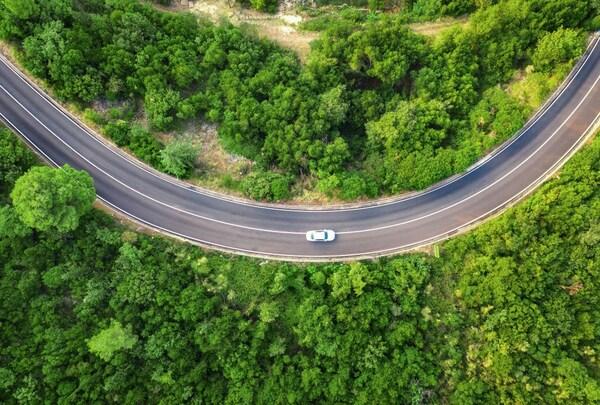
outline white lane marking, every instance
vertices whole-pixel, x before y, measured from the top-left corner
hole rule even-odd
[[[341,234],[352,234],[369,232],[383,230],[415,222],[438,214],[444,211],[448,210],[469,200],[486,191],[505,179],[525,164],[539,152],[547,143],[551,141],[560,130],[565,126],[567,122],[577,111],[586,100],[594,89],[600,79],[599,75],[581,100],[574,109],[551,135],[526,158],[518,163],[518,164],[495,181],[480,189],[459,201],[427,214],[401,222],[378,227],[371,228],[352,231],[341,231],[336,233]],[[592,122],[595,122],[600,114],[599,112]]]
[[[600,78],[598,76],[584,96],[572,111],[555,131],[535,150],[515,167],[498,179],[492,183],[472,194],[450,205],[422,216],[405,221],[378,227],[364,229],[351,231],[341,231],[337,234],[350,234],[371,232],[383,230],[404,225],[422,220],[448,210],[469,200],[486,191],[513,173],[538,153],[560,130],[577,111],[589,96],[594,89]],[[90,161],[78,152],[44,124],[31,112],[24,106],[1,85],[0,88],[50,133],[85,161],[118,183],[136,193],[156,203],[191,216],[221,224],[249,230],[272,233],[301,235],[304,232],[299,232],[283,231],[246,226],[219,220],[197,214],[193,212],[176,207],[160,201],[137,190],[117,179]]]
[[[488,161],[490,161],[515,142],[531,129],[561,97],[585,66],[596,48],[600,40],[597,36],[588,47],[588,54],[577,70],[557,95],[553,96],[550,103],[545,103],[540,109],[541,113],[517,135],[497,148],[454,179],[416,194],[380,204],[369,202],[367,206],[330,209],[297,209],[262,205],[247,201],[236,200],[220,194],[196,188],[190,188],[174,181],[165,176],[160,176],[147,168],[141,163],[132,158],[116,151],[97,138],[88,128],[83,126],[49,99],[49,97],[39,91],[24,77],[18,69],[14,68],[10,62],[0,55],[0,61],[12,71],[28,86],[56,110],[93,139],[111,152],[145,172],[161,180],[165,181],[182,189],[201,195],[236,204],[240,204],[267,210],[298,212],[325,213],[364,210],[398,204],[423,196],[448,186],[474,172]]]
[[[235,252],[242,252],[261,256],[268,256],[286,258],[326,259],[331,258],[338,258],[369,257],[389,253],[399,253],[439,240],[449,237],[453,233],[478,221],[508,204],[516,197],[520,194],[529,190],[552,171],[567,162],[564,160],[574,149],[578,147],[581,141],[593,127],[600,116],[599,113],[596,118],[571,147],[563,154],[559,160],[534,181],[531,183],[518,194],[514,195],[491,210],[471,220],[452,229],[434,236],[411,243],[392,248],[374,251],[337,255],[303,255],[291,256],[288,254],[263,252],[240,248],[236,248],[212,242],[207,241],[169,230],[141,219],[119,208],[108,202],[107,203],[126,215],[130,216],[140,222],[170,234],[202,244],[220,248]]]
[[[319,258],[334,257],[344,257],[366,255],[371,255],[385,252],[394,251],[398,251],[398,249],[406,248],[424,243],[433,239],[439,238],[442,236],[446,236],[454,231],[470,224],[485,216],[501,207],[512,200],[516,196],[521,193],[517,194],[498,206],[494,209],[486,213],[475,219],[463,224],[458,227],[451,230],[435,236],[424,240],[399,247],[393,248],[377,251],[353,254],[351,255],[337,255],[315,256],[306,256],[309,257]],[[157,228],[163,230],[168,233],[181,236],[187,238],[191,240],[196,241],[210,245],[215,246],[219,246],[228,249],[249,252],[254,252],[250,250],[229,247],[224,245],[220,245],[215,243],[204,241],[198,239],[193,237],[187,236],[174,232],[153,224],[147,221],[144,221],[111,204],[107,201],[100,197],[104,201],[116,208],[120,211],[126,213],[132,217],[137,219],[144,223]],[[53,161],[46,154],[37,148],[33,142],[25,136],[28,141],[45,156],[51,161]],[[253,253],[260,254],[268,254],[278,256],[286,256],[279,254],[272,254],[264,252],[255,252]],[[542,175],[534,182],[530,184],[529,188],[543,177]],[[4,115],[3,118],[9,122],[11,126],[18,130]],[[548,171],[554,167],[561,162],[559,161],[552,166]],[[27,111],[33,116],[32,114],[19,103],[17,102],[23,108]],[[578,145],[576,144],[571,147],[569,151]],[[8,92],[4,89],[5,92],[14,99]],[[563,159],[566,155],[570,152],[566,152],[563,156]],[[23,135],[21,131],[17,131]],[[45,127],[41,122],[39,123]],[[59,140],[64,143],[60,138]],[[71,149],[70,146],[66,145]],[[55,136],[57,134],[52,134]],[[580,136],[579,140],[582,138]],[[38,120],[34,117],[38,122]]]
[[[578,145],[595,124],[600,114],[599,114],[586,130],[561,158],[527,187],[517,194],[497,206],[493,209],[468,222],[443,233],[412,243],[392,248],[375,251],[338,255],[310,255],[294,256],[298,258],[318,259],[339,258],[366,257],[389,253],[399,253],[441,239],[446,238],[454,232],[471,224],[476,222],[501,208],[510,202],[521,193],[526,192],[534,186],[550,172],[565,163],[564,158],[570,154]],[[116,210],[128,216],[141,223],[175,236],[209,246],[216,247],[235,252],[242,252],[257,255],[290,258],[290,254],[273,253],[256,251],[248,249],[238,248],[207,241],[170,230],[157,225],[142,219],[111,203],[98,195],[99,199]],[[31,142],[19,129],[15,127],[18,132],[29,141]],[[37,149],[46,156],[44,152],[32,144]],[[6,121],[6,118],[1,112],[0,114]],[[7,120],[13,128],[15,126]],[[47,158],[56,165],[49,157]]]
[[[304,232],[298,232],[284,231],[265,229],[241,225],[227,222],[207,217],[167,204],[145,194],[131,187],[125,183],[114,177],[85,157],[67,143],[43,123],[4,88],[4,86],[0,85],[0,89],[4,92],[18,105],[52,135],[83,160],[103,174],[117,183],[147,199],[158,204],[182,213],[198,218],[209,221],[242,229],[263,232],[282,234],[304,235]],[[8,121],[12,127],[16,127],[9,119]]]
[[[30,145],[34,148],[47,159],[50,163],[58,168],[60,168],[60,166],[43,151],[34,143],[18,128],[1,112],[0,111],[0,116],[2,119],[4,121],[24,138],[28,141]]]

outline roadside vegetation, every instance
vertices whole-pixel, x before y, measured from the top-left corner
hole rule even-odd
[[[530,66],[539,79],[566,72],[586,45],[582,29],[594,28],[597,3],[574,0],[507,0],[499,2],[477,2],[481,7],[475,11],[474,2],[411,2],[413,9],[440,3],[446,15],[450,6],[465,4],[465,11],[474,11],[466,26],[452,28],[431,39],[407,29],[404,14],[379,14],[367,19],[345,15],[328,22],[303,66],[294,54],[264,40],[258,39],[229,24],[215,25],[187,14],[160,12],[135,0],[111,1],[49,1],[45,2],[1,0],[0,5],[0,37],[13,42],[23,65],[34,75],[48,83],[57,97],[87,107],[100,100],[115,106],[104,111],[88,109],[86,117],[96,123],[117,144],[161,170],[167,171],[163,141],[155,134],[179,128],[188,120],[202,120],[217,124],[221,143],[227,150],[252,160],[251,178],[270,184],[270,178],[289,179],[287,193],[244,187],[244,175],[223,178],[223,186],[236,186],[252,199],[288,198],[293,190],[309,187],[331,197],[350,200],[424,188],[464,169],[519,128],[531,113],[532,100],[521,101],[503,89],[518,71]],[[180,177],[195,173],[187,165]]]
[[[63,403],[193,403],[236,404],[263,403],[313,403],[588,404],[600,402],[600,294],[600,137],[577,154],[557,176],[524,202],[471,233],[444,243],[436,257],[418,254],[347,264],[300,265],[234,257],[126,230],[100,211],[89,209],[87,175],[75,171],[35,167],[36,159],[8,130],[0,129],[0,402],[8,404]],[[48,222],[31,222],[30,214],[41,208],[34,198],[22,199],[23,184],[43,190]],[[68,209],[77,195],[77,210]]]

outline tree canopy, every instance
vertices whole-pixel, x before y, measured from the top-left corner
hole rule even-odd
[[[41,166],[32,168],[15,182],[11,195],[15,210],[23,222],[30,227],[43,231],[55,231],[62,233],[74,230],[78,227],[81,216],[90,210],[95,199],[95,191],[92,178],[85,172],[76,170],[67,165],[59,169],[55,169]]]
[[[198,152],[197,148],[189,141],[181,140],[174,140],[167,145],[160,153],[162,166],[166,172],[180,178],[188,177],[194,167]]]
[[[363,19],[346,10],[346,18],[330,20],[303,65],[293,53],[226,23],[215,25],[183,13],[164,13],[136,0],[111,1],[105,0],[26,2],[0,0],[0,36],[20,45],[22,62],[32,73],[48,82],[58,97],[88,106],[92,101],[107,99],[133,110],[119,117],[111,113],[99,121],[108,137],[160,169],[168,172],[160,153],[164,147],[152,132],[170,130],[193,118],[218,123],[220,140],[227,150],[254,160],[257,172],[271,171],[297,177],[310,176],[330,188],[349,170],[353,170],[353,182],[369,184],[362,192],[370,196],[424,187],[460,171],[509,135],[491,136],[470,123],[471,113],[489,98],[508,106],[511,102],[489,92],[503,89],[518,70],[532,64],[540,75],[564,71],[583,50],[584,38],[581,31],[599,11],[597,2],[570,0],[509,0],[476,2],[469,0],[424,0],[403,2],[417,17],[472,12],[468,26],[450,29],[433,39],[415,33],[406,26],[406,15],[379,14]],[[421,121],[409,135],[386,123],[408,106],[432,106],[445,121],[441,129],[437,120]],[[408,179],[403,167],[435,167],[430,173],[420,178]],[[138,105],[142,108],[149,128],[132,125]],[[385,154],[374,142],[374,138],[405,139],[388,145]],[[530,112],[510,114],[515,128],[521,126]],[[381,176],[376,167],[393,168],[397,175]],[[501,120],[507,116],[490,114],[489,118]],[[490,127],[504,126],[507,122],[489,123]],[[341,179],[335,189],[342,192]]]
[[[355,263],[295,264],[224,255],[159,237],[135,233],[96,210],[81,218],[80,226],[64,237],[56,238],[54,229],[34,231],[22,221],[11,204],[0,208],[0,401],[8,404],[28,402],[73,403],[106,402],[131,403],[383,403],[588,404],[600,401],[598,349],[600,342],[600,187],[600,137],[571,159],[561,172],[528,199],[474,231],[441,244],[438,255],[414,254]],[[18,171],[27,172],[28,163],[20,160]],[[65,170],[47,169],[53,174]]]
[[[131,333],[131,331],[123,327],[119,321],[113,320],[109,327],[100,331],[99,333],[90,338],[87,344],[90,351],[105,361],[109,361],[117,351],[125,349],[130,349],[133,347],[137,340]]]

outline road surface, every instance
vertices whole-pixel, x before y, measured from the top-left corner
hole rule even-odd
[[[411,249],[444,239],[481,221],[522,197],[560,167],[584,140],[598,119],[600,108],[600,46],[595,39],[562,88],[521,132],[466,172],[420,193],[394,200],[375,202],[350,208],[299,209],[241,201],[189,186],[156,172],[103,141],[66,113],[3,58],[0,58],[0,118],[52,164],[61,165],[65,163],[92,174],[99,199],[113,210],[147,227],[202,245],[236,253],[284,259],[321,260],[343,260],[381,256]],[[325,228],[337,231],[336,241],[329,243],[310,243],[305,240],[305,231]]]

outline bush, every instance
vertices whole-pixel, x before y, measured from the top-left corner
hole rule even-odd
[[[83,116],[85,120],[90,121],[95,124],[98,125],[104,125],[106,124],[106,120],[103,115],[91,108],[86,108],[83,113]]]
[[[130,142],[130,125],[125,121],[120,120],[109,122],[104,128],[104,133],[120,147],[128,146]]]
[[[153,166],[160,168],[161,163],[160,160],[160,152],[164,146],[149,132],[140,126],[135,124],[131,129],[130,134],[130,141],[129,148],[137,157],[147,162]]]
[[[585,48],[585,40],[583,36],[573,29],[565,29],[561,28],[551,33],[547,34],[540,39],[532,57],[533,65],[537,71],[546,72],[552,71],[554,67],[562,63],[570,62],[582,54]]]
[[[239,190],[240,188],[240,184],[241,182],[239,180],[235,179],[229,174],[224,174],[222,178],[220,180],[220,186],[231,190]]]
[[[591,31],[596,31],[600,30],[600,15],[593,17],[588,24],[588,30]]]
[[[176,140],[167,145],[165,148],[160,151],[161,164],[164,171],[179,178],[184,178],[190,175],[194,167],[195,161],[198,155],[198,150],[190,141]]]
[[[340,178],[336,175],[331,175],[319,180],[317,187],[318,191],[324,194],[329,197],[333,197],[340,184]]]
[[[30,167],[34,166],[37,162],[36,156],[21,143],[17,137],[13,136],[9,130],[0,127],[0,191],[11,190],[17,179],[27,171]]]
[[[484,150],[500,142],[506,140],[520,129],[526,121],[529,111],[524,107],[515,99],[498,87],[494,87],[484,92],[482,100],[474,107],[470,115],[472,129],[481,133]]]
[[[271,172],[264,172],[256,172],[251,174],[242,181],[241,188],[245,195],[253,199],[269,201],[279,201],[287,199],[290,197],[290,186],[291,180],[289,176]]]
[[[346,175],[342,181],[342,185],[340,195],[342,199],[347,200],[353,200],[365,195],[367,190],[367,186],[364,178],[360,174],[356,173],[351,173],[353,174]]]

